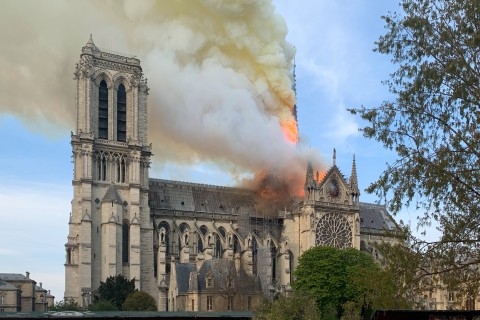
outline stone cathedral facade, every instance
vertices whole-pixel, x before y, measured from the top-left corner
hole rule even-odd
[[[314,246],[325,245],[343,248],[352,247],[375,254],[374,242],[388,239],[397,226],[383,206],[360,203],[355,159],[348,180],[335,164],[320,178],[309,164],[306,169],[305,198],[279,203],[275,188],[267,185],[260,192],[238,188],[199,184],[150,178],[148,172],[152,149],[147,139],[147,102],[148,88],[138,59],[103,51],[96,47],[91,37],[82,50],[75,72],[76,92],[75,100],[76,126],[71,138],[74,168],[73,185],[74,191],[66,250],[65,273],[65,299],[73,299],[85,306],[91,303],[94,292],[107,277],[121,274],[135,281],[137,289],[147,292],[157,300],[159,310],[211,311],[250,310],[265,297],[270,297],[291,290],[292,273],[302,252]]]

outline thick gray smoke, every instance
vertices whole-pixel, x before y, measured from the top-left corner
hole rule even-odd
[[[287,28],[282,18],[276,14],[271,1],[262,0],[236,1],[231,0],[125,1],[98,1],[32,0],[32,1],[4,1],[0,15],[0,67],[2,74],[0,88],[0,113],[12,114],[43,131],[68,130],[73,126],[74,99],[72,73],[82,47],[91,32],[97,47],[135,54],[141,61],[150,87],[149,108],[149,139],[154,145],[155,162],[195,163],[207,161],[234,168],[238,171],[270,173],[303,180],[307,160],[317,161],[318,155],[293,142],[297,136],[292,110],[295,103],[291,77],[294,49],[285,39]]]

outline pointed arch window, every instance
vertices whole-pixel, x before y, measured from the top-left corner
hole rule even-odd
[[[241,249],[239,241],[236,235],[234,235],[233,238],[233,250],[234,254],[236,253],[240,253],[241,251]]]
[[[214,254],[215,258],[221,258],[222,256],[223,250],[219,235],[217,234],[215,234],[215,249]]]
[[[102,80],[99,87],[98,104],[99,104],[98,111],[98,138],[103,139],[108,139],[108,92],[107,83],[103,80]]]
[[[252,241],[252,271],[254,275],[257,275],[258,271],[258,266],[257,262],[258,254],[258,247],[257,242],[255,238],[253,238]]]
[[[126,95],[125,86],[122,84],[120,84],[117,91],[117,141],[121,141],[125,142],[126,140]]]
[[[272,240],[270,246],[271,264],[271,279],[272,283],[276,281],[277,269],[277,249]]]
[[[98,180],[102,181],[106,181],[107,162],[106,157],[103,155],[101,155],[98,159],[98,165],[97,170],[98,176]]]
[[[126,164],[125,159],[121,158],[123,159],[118,160],[117,165],[117,182],[121,183],[125,183],[126,179],[125,180],[126,168]]]
[[[197,253],[203,253],[204,248],[203,244],[203,240],[201,239],[199,235],[198,236],[197,251]]]

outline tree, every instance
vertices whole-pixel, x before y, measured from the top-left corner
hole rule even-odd
[[[369,315],[376,307],[396,307],[390,302],[394,300],[393,295],[396,290],[392,290],[393,284],[390,280],[394,277],[376,263],[370,255],[352,248],[340,249],[329,247],[314,247],[304,252],[300,258],[298,267],[294,272],[296,279],[292,285],[295,290],[308,293],[316,299],[322,318],[337,318],[342,316],[347,305],[350,314],[354,308],[358,314]],[[351,306],[356,305],[356,309]]]
[[[156,301],[152,296],[145,292],[141,291],[135,291],[127,297],[123,305],[123,310],[128,311],[157,311]]]
[[[286,296],[281,295],[278,299],[273,301],[265,300],[255,311],[255,320],[287,320],[291,319],[306,320],[316,320],[321,318],[314,298],[307,293],[301,293],[293,292],[293,294]]]
[[[75,300],[71,299],[65,299],[67,300],[62,300],[56,303],[55,304],[55,305],[48,310],[52,311],[82,311],[82,309]]]
[[[352,109],[351,113],[358,114],[369,123],[363,130],[364,136],[379,141],[387,148],[396,152],[398,158],[388,165],[377,181],[371,184],[366,190],[382,198],[391,197],[388,203],[390,211],[397,213],[405,206],[412,205],[421,212],[419,216],[420,226],[428,225],[435,220],[443,234],[441,241],[426,242],[411,238],[411,247],[426,258],[421,271],[424,275],[437,275],[454,271],[469,272],[477,268],[470,267],[479,263],[480,215],[480,96],[480,2],[476,0],[401,0],[402,14],[390,13],[384,17],[387,33],[380,37],[376,45],[376,51],[391,56],[398,69],[390,75],[390,80],[386,82],[394,98],[384,102],[378,107]]]
[[[95,301],[93,304],[89,305],[88,310],[93,311],[118,311],[118,309],[116,305],[109,301],[105,300],[97,300],[99,301]]]
[[[101,282],[99,287],[94,298],[94,302],[101,301],[108,301],[112,303],[120,310],[128,295],[129,295],[135,291],[135,279],[129,280],[123,275],[117,275],[108,277],[105,282]]]

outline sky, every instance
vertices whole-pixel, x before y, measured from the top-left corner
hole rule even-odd
[[[52,10],[35,7],[34,2],[6,0],[0,14],[0,67],[3,71],[0,75],[0,148],[0,273],[30,273],[32,278],[51,291],[58,301],[63,298],[65,245],[72,197],[72,170],[70,132],[74,130],[68,109],[74,107],[73,86],[73,72],[81,50],[91,32],[97,46],[134,54],[141,60],[145,75],[149,80],[150,92],[169,94],[157,83],[163,74],[155,71],[159,64],[156,59],[163,54],[128,41],[129,30],[114,27],[120,18],[133,16],[130,28],[141,35],[135,40],[156,43],[151,38],[160,39],[164,30],[158,28],[153,19],[127,1],[123,1],[123,11],[109,10],[107,14],[98,7],[91,9],[82,2],[45,0],[40,3]],[[273,0],[276,17],[276,35],[262,35],[267,30],[253,30],[262,37],[286,37],[286,42],[278,41],[287,56],[295,51],[296,98],[301,159],[310,156],[317,158],[321,171],[332,166],[332,152],[336,149],[336,164],[347,178],[351,173],[352,159],[355,154],[362,202],[384,202],[363,190],[380,175],[387,163],[394,160],[394,154],[375,141],[365,139],[358,129],[367,124],[348,112],[347,108],[378,106],[384,100],[393,98],[382,83],[395,68],[390,57],[373,52],[374,43],[385,31],[382,15],[399,9],[397,0],[317,0],[307,1]],[[192,148],[190,139],[168,140],[155,130],[151,143],[166,142],[161,146],[167,151],[153,156],[150,177],[222,185],[235,185],[239,178],[249,175],[248,170],[259,164],[251,162],[275,157],[276,149],[268,149],[256,159],[242,159],[242,152],[227,146],[226,152],[240,159],[238,166],[228,156],[192,157],[185,156]],[[406,209],[395,219],[415,222],[415,213]],[[251,130],[253,140],[267,140],[272,137],[256,135],[263,130]],[[156,96],[149,99],[149,108],[159,108]],[[74,25],[78,9],[80,19],[89,20],[83,25]],[[214,146],[204,146],[203,153],[216,152]],[[173,135],[176,139],[185,132],[176,130]],[[187,33],[177,41],[190,41]],[[202,82],[203,73],[198,73],[196,81]],[[278,97],[261,96],[262,101]],[[225,97],[218,101],[228,101],[230,93]],[[63,75],[59,81],[55,74]]]

